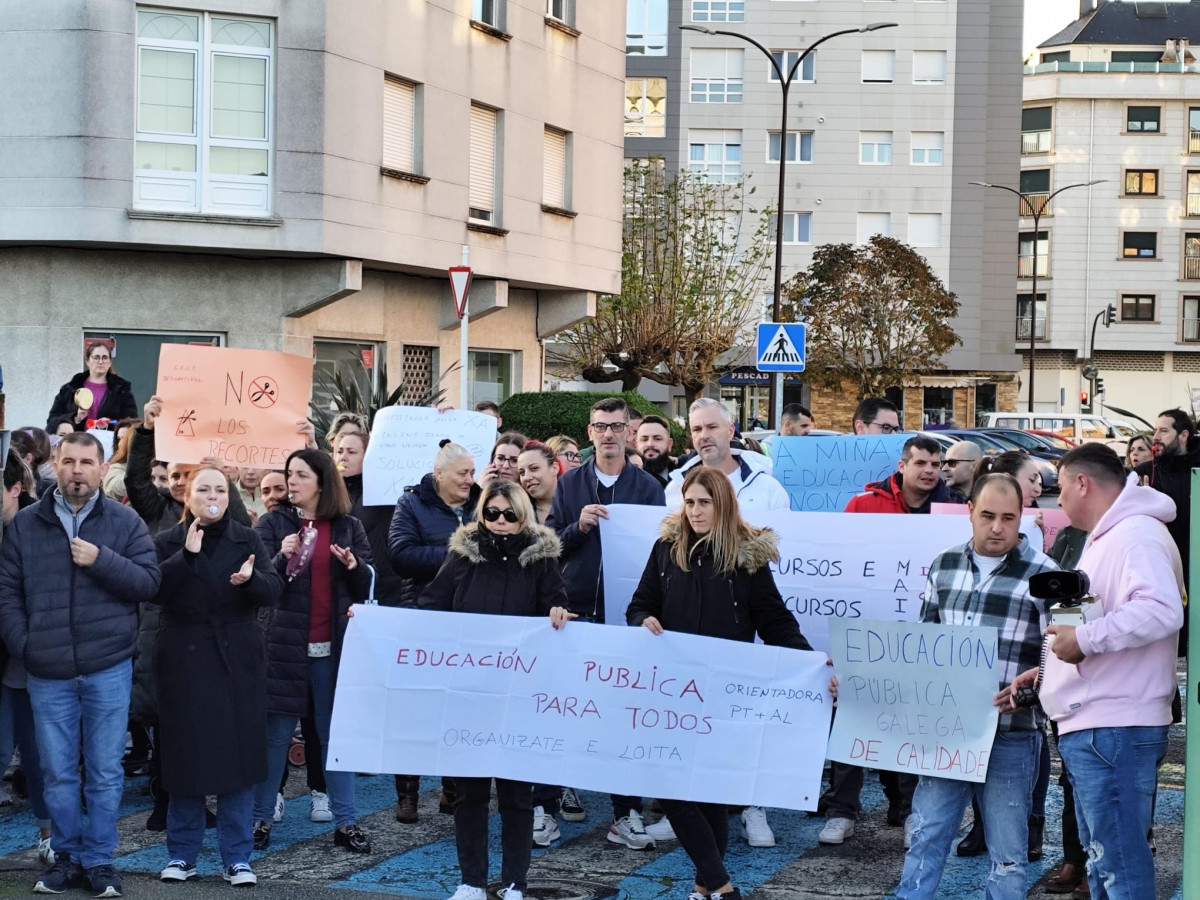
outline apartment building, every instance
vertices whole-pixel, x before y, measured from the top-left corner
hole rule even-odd
[[[1091,401],[1098,409],[1109,404],[1151,419],[1165,407],[1195,407],[1200,395],[1200,71],[1193,46],[1200,42],[1200,3],[1082,2],[1079,19],[1041,45],[1024,70],[1020,186],[1043,212],[1037,230],[1030,215],[1021,217],[1016,277],[1017,344],[1025,348],[1035,327],[1036,409],[1076,411]],[[1104,387],[1101,395],[1087,376],[1093,366]],[[1037,249],[1037,297],[1033,296],[1034,243]],[[1105,310],[1111,306],[1116,318],[1105,328]],[[1095,180],[1103,182],[1092,187],[1068,188]],[[1044,198],[1067,188],[1047,204]]]
[[[616,292],[620,278],[623,53],[622,19],[603,4],[560,0],[354,0],[182,0],[180,5],[151,5],[119,0],[13,0],[0,19],[0,284],[0,342],[11,426],[44,422],[55,388],[82,368],[83,340],[94,335],[115,340],[115,368],[133,381],[139,403],[153,391],[159,345],[172,341],[282,350],[313,357],[319,368],[348,371],[369,385],[385,360],[393,388],[403,378],[413,398],[437,384],[439,374],[462,361],[470,368],[470,396],[460,398],[457,373],[443,383],[449,402],[465,404],[541,388],[544,338],[594,312],[596,292]],[[465,246],[473,268],[471,351],[464,362],[445,269],[461,263]]]
[[[963,305],[955,327],[964,344],[946,357],[946,367],[895,393],[909,424],[927,422],[973,424],[978,414],[1015,404],[1019,362],[1015,354],[1011,307],[1012,230],[1016,225],[1015,203],[968,184],[972,181],[1005,182],[1017,178],[1018,150],[1010,135],[1019,115],[1022,3],[1011,0],[628,0],[625,150],[627,158],[662,156],[670,169],[689,168],[717,181],[749,180],[759,204],[775,206],[781,153],[787,160],[783,230],[785,278],[810,264],[814,247],[830,243],[861,243],[878,233],[900,238],[922,253]],[[790,69],[805,48],[825,34],[881,22],[895,23],[897,27],[833,38],[805,59],[791,88],[787,135],[781,135],[781,87],[767,56],[750,43],[727,35],[697,33],[690,26],[747,35]],[[722,378],[721,397],[738,408],[744,421],[767,405],[766,380],[746,366]],[[790,380],[784,399],[811,402],[821,425],[848,426],[854,394],[815,391]]]

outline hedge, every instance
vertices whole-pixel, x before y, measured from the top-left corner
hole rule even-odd
[[[614,396],[621,396],[630,407],[648,415],[652,414],[663,415],[661,409],[636,391],[616,393],[565,391],[516,393],[502,404],[500,410],[505,431],[512,430],[540,440],[559,434],[569,435],[581,448],[591,444],[587,429],[591,407],[600,400]],[[668,419],[675,444],[675,451],[680,451],[684,444],[684,431],[677,424]]]

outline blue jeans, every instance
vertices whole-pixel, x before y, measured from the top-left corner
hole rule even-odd
[[[1093,728],[1060,735],[1059,749],[1073,787],[1081,843],[1088,854],[1087,872],[1093,900],[1138,900],[1155,896],[1154,862],[1145,837],[1152,823],[1157,771],[1167,751],[1168,726]]]
[[[253,788],[248,787],[235,792],[217,795],[217,820],[218,842],[222,865],[226,868],[241,863],[248,864],[253,846]],[[202,845],[206,823],[206,805],[204,796],[181,796],[173,793],[170,797],[167,818],[167,847],[171,860],[180,860],[195,865]]]
[[[993,743],[985,783],[979,784],[921,775],[911,808],[915,819],[912,847],[906,852],[900,884],[896,893],[897,900],[914,900],[933,897],[936,893],[953,840],[957,836],[966,806],[974,793],[980,799],[985,835],[991,862],[985,893],[988,900],[1023,900],[1026,896],[1026,877],[1028,829],[1032,789],[1037,770],[1042,734],[1037,731],[997,732]]]
[[[337,772],[328,770],[328,746],[334,694],[332,658],[310,658],[310,677],[314,719],[321,744],[328,793],[336,827],[348,827],[357,823],[355,800],[355,774],[351,772]],[[297,717],[268,713],[267,729],[268,772],[266,780],[254,788],[254,820],[270,822],[273,815],[275,798],[286,764],[287,751],[294,733]]]
[[[118,841],[117,820],[125,776],[122,767],[132,676],[132,662],[127,660],[105,670],[69,679],[44,679],[28,674],[28,690],[33,710],[45,784],[44,797],[51,819],[52,843],[57,853],[63,853],[87,868],[111,864]],[[81,743],[86,774],[85,789],[89,814],[85,825],[81,805],[79,763]]]

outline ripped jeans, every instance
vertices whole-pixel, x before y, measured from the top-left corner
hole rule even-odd
[[[912,812],[916,818],[911,849],[906,852],[900,884],[895,895],[898,900],[927,900],[935,895],[953,842],[959,832],[964,812],[973,794],[979,797],[991,866],[986,886],[986,900],[1024,900],[1027,892],[1026,879],[1028,828],[1032,790],[1037,771],[1042,735],[1040,731],[997,732],[993,743],[985,782],[981,784],[922,775],[914,795]]]
[[[1154,862],[1145,837],[1151,825],[1157,772],[1168,747],[1168,726],[1156,726],[1097,728],[1061,734],[1058,746],[1073,787],[1081,842],[1088,855],[1088,880],[1094,900],[1140,900],[1156,896]]]

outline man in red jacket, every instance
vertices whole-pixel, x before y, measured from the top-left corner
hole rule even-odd
[[[933,502],[965,503],[967,498],[945,485],[940,476],[941,446],[932,438],[918,434],[905,442],[896,473],[884,481],[868,485],[864,494],[854,497],[846,507],[846,512],[903,513],[929,514]],[[865,772],[861,767],[832,761],[829,790],[822,796],[818,808],[825,813],[828,821],[818,836],[821,844],[839,844],[854,834],[854,820],[862,807],[859,798]],[[889,804],[886,820],[889,825],[904,826],[905,848],[910,847],[914,823],[911,819],[912,800],[918,779],[915,775],[881,770],[880,781]],[[861,422],[857,411],[855,417],[856,433],[875,433],[858,430]]]

